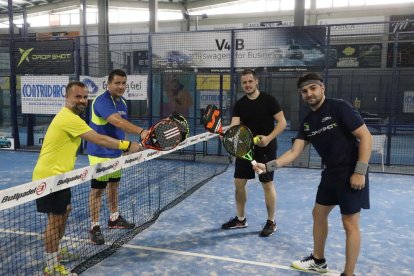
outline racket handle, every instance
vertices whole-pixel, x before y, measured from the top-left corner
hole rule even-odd
[[[258,164],[257,163],[254,159],[252,162],[251,160],[251,164],[254,166]],[[259,175],[263,173],[263,170],[259,169],[258,168],[258,173]]]
[[[262,139],[258,136],[255,136],[253,139],[254,145],[257,145],[261,140]]]

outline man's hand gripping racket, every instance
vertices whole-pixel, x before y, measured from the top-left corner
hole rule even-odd
[[[221,115],[220,111],[216,106],[212,105],[208,105],[204,112],[203,121],[205,129],[210,132],[219,134],[223,137],[222,139],[223,145],[227,152],[232,155],[236,157],[245,159],[251,162],[253,166],[257,164],[253,157],[253,153],[254,145],[261,141],[259,137],[254,137],[250,129],[245,126],[241,125],[232,126],[227,130],[223,133],[222,129],[221,120]],[[260,170],[257,171],[260,175],[263,171],[259,169]]]
[[[178,123],[171,119],[167,118],[168,119],[163,119],[158,122],[149,129],[146,137],[141,141],[141,145],[146,148],[162,151],[167,151],[172,149],[176,147],[182,140],[182,134],[179,127]]]

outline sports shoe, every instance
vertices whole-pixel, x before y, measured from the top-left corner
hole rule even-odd
[[[341,273],[340,276],[348,276],[344,273]],[[356,274],[352,275],[355,276],[355,275]]]
[[[77,274],[75,273],[71,273],[64,265],[58,264],[51,269],[48,268],[50,267],[46,267],[44,270],[44,276],[77,276]]]
[[[135,224],[133,223],[131,223],[126,220],[120,215],[119,215],[117,220],[114,221],[108,220],[108,227],[111,229],[131,229],[135,227]]]
[[[90,231],[90,235],[91,241],[97,245],[101,245],[105,243],[105,241],[99,225],[95,225]]]
[[[69,252],[67,247],[64,247],[60,249],[58,253],[58,257],[57,257],[59,262],[62,263],[68,263],[80,259],[80,257],[78,254],[74,254]]]
[[[236,217],[231,219],[226,223],[222,225],[222,229],[229,229],[246,228],[248,226],[246,217],[243,221],[241,221],[239,220],[237,216]]]
[[[301,260],[296,261],[292,262],[291,266],[296,269],[306,271],[315,271],[319,273],[326,273],[328,270],[328,266],[326,260],[322,263],[321,264],[317,264],[314,259],[313,254],[309,254],[311,255],[307,257],[305,257]]]
[[[267,221],[260,234],[260,237],[267,237],[273,235],[274,231],[275,232],[277,228],[277,224],[270,220],[267,220]]]

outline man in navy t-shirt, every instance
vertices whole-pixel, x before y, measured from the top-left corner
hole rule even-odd
[[[290,163],[296,159],[304,149],[307,144],[311,143],[321,157],[324,167],[317,193],[315,205],[313,209],[313,232],[314,246],[313,253],[309,256],[292,263],[293,267],[300,270],[316,271],[322,273],[326,272],[328,267],[324,255],[325,244],[328,232],[328,215],[337,204],[339,206],[346,235],[346,259],[344,271],[341,276],[353,276],[360,248],[361,238],[359,225],[361,208],[370,209],[369,196],[369,186],[367,170],[371,152],[372,138],[370,133],[359,113],[348,103],[342,100],[325,98],[325,88],[322,78],[314,73],[308,73],[298,79],[297,86],[300,91],[302,98],[312,109],[301,123],[299,132],[291,149],[278,158],[265,164],[258,164],[255,169],[261,169],[267,172],[271,171]]]

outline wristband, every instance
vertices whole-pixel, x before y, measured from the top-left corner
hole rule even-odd
[[[277,163],[276,160],[271,160],[273,161],[270,161],[265,164],[266,170],[266,172],[270,172],[274,171],[280,167]]]
[[[124,152],[128,151],[131,145],[131,142],[129,141],[120,140],[119,143],[118,149],[119,147],[119,149],[124,151]]]
[[[368,164],[360,161],[357,161],[354,171],[354,173],[361,174],[361,175],[365,175],[366,173],[368,168]]]

